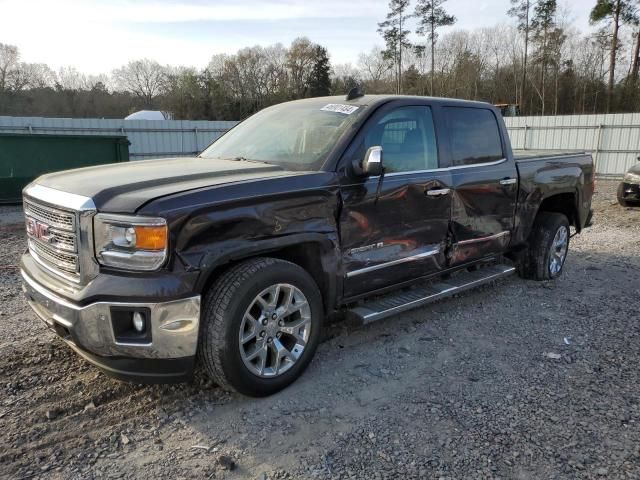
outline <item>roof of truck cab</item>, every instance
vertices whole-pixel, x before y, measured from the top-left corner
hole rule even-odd
[[[315,97],[292,101],[295,102],[302,102],[319,105],[324,103],[337,104],[358,105],[373,106],[393,100],[407,100],[414,99],[422,101],[427,101],[433,104],[440,104],[464,106],[488,107],[495,108],[492,104],[485,102],[458,99],[439,97],[380,94],[379,94],[373,95],[364,95],[350,100],[346,100],[346,95]]]

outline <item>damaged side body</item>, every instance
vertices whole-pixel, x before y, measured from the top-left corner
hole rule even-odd
[[[340,267],[341,263],[338,227],[336,223],[339,207],[339,190],[335,174],[324,172],[308,173],[252,182],[248,193],[246,184],[239,183],[216,189],[201,189],[182,193],[154,201],[144,207],[142,213],[152,215],[160,212],[168,218],[171,231],[177,232],[172,240],[175,245],[175,261],[188,271],[198,271],[199,275],[194,290],[203,291],[216,279],[218,273],[237,261],[260,255],[271,255],[304,263],[314,274],[314,278],[327,294],[327,309],[335,309],[337,293],[341,287]]]

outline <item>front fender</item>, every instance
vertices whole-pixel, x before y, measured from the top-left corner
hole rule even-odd
[[[323,275],[322,282],[328,292],[339,288],[335,279],[326,277],[337,277],[340,269],[340,253],[337,223],[338,200],[337,189],[329,188],[299,191],[294,193],[248,199],[238,202],[207,206],[184,219],[175,237],[175,258],[184,265],[186,270],[198,270],[200,274],[195,289],[200,294],[208,285],[212,276],[231,263],[248,258],[288,249],[288,253],[272,254],[284,258],[293,251],[300,257],[299,262],[305,266],[308,255],[320,256],[313,259]],[[312,247],[308,253],[299,246],[308,244]]]
[[[292,247],[307,244],[314,244],[320,248],[321,256],[320,260],[323,266],[323,272],[338,272],[340,263],[339,247],[337,235],[330,233],[299,233],[285,236],[258,240],[227,241],[216,245],[215,251],[208,252],[203,255],[199,267],[201,273],[195,288],[200,293],[205,288],[214,272],[228,264],[252,257],[266,255]]]

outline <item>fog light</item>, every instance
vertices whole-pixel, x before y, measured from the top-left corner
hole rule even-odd
[[[139,312],[134,312],[133,315],[133,325],[136,331],[139,332],[143,332],[145,328],[145,320],[143,315]]]

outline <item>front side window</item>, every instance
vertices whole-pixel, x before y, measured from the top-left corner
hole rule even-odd
[[[396,108],[378,118],[372,119],[366,127],[365,133],[358,141],[354,154],[355,159],[361,160],[369,147],[381,145],[383,153],[383,163],[386,173],[417,171],[438,168],[438,161],[436,139],[431,109],[425,106],[408,106]]]
[[[444,112],[447,129],[451,144],[452,160],[453,166],[470,165],[495,161],[504,158],[499,130],[496,118],[491,110],[479,108],[459,107],[444,107]]]

